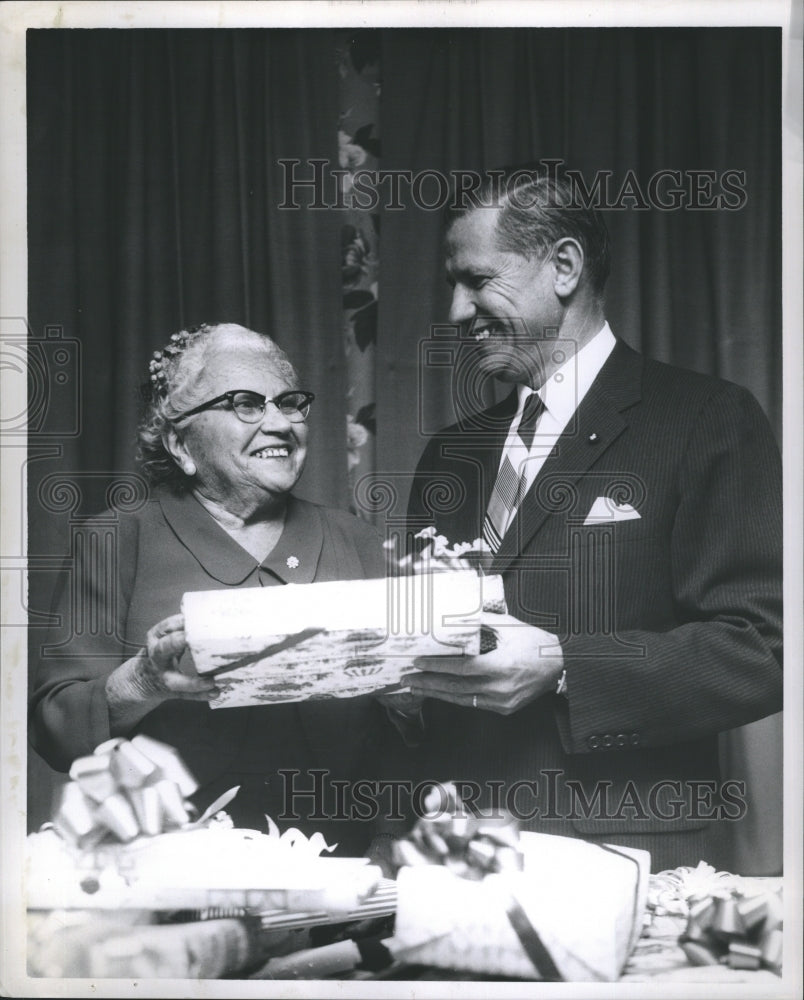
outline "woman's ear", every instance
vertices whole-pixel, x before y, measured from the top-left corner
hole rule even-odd
[[[584,252],[579,243],[573,238],[567,237],[558,241],[554,246],[552,254],[552,259],[555,270],[554,287],[556,294],[559,298],[566,298],[572,294],[578,286],[584,267]]]
[[[162,440],[164,446],[179,467],[187,476],[191,476],[195,475],[197,468],[181,436],[173,426],[162,432]]]

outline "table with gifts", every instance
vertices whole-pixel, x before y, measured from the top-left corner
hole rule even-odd
[[[425,801],[425,813],[404,836],[391,842],[392,879],[366,858],[336,858],[320,834],[278,829],[269,819],[267,831],[235,830],[224,808],[237,792],[234,788],[199,816],[188,799],[197,785],[174,749],[144,736],[107,742],[74,763],[49,824],[27,839],[28,974],[35,977],[106,979],[451,979],[611,982],[668,981],[765,983],[769,991],[781,981],[783,932],[781,879],[741,879],[704,864],[649,876],[650,858],[644,851],[522,831],[510,816],[484,819],[465,811],[452,786],[435,786]]]
[[[116,737],[73,763],[50,822],[27,839],[28,975],[58,979],[414,979],[601,982],[681,979],[779,984],[782,967],[781,880],[740,879],[704,864],[651,876],[648,852],[525,831],[508,815],[487,818],[467,812],[452,785],[435,785],[413,827],[368,858],[338,858],[318,831],[280,830],[268,816],[265,830],[236,830],[225,809],[239,790],[233,787],[199,815],[190,800],[198,785],[175,749],[141,734],[129,740]],[[188,643],[197,671],[214,677],[221,693],[214,708],[404,691],[417,656],[475,654],[494,645],[494,629],[482,624],[482,614],[506,611],[501,578],[482,573],[487,563],[481,540],[453,546],[426,528],[412,553],[398,557],[387,579],[184,594],[182,606]]]

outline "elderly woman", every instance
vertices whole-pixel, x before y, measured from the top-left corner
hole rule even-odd
[[[382,721],[382,710],[368,697],[210,711],[209,703],[216,695],[214,680],[198,676],[187,648],[179,606],[184,591],[253,587],[382,576],[385,563],[377,533],[354,516],[298,499],[292,492],[305,466],[311,393],[303,389],[286,354],[268,337],[230,323],[184,331],[151,361],[151,396],[139,434],[141,464],[152,486],[149,502],[132,514],[117,513],[116,594],[103,593],[88,564],[74,567],[72,588],[99,608],[113,601],[114,636],[74,629],[69,658],[42,658],[30,707],[34,748],[59,771],[109,737],[145,733],[176,747],[202,786],[195,798],[201,808],[235,783],[242,789],[227,809],[238,824],[265,829],[265,816],[322,831],[354,853],[370,839],[367,825],[345,823],[348,810],[321,799],[337,780],[349,782],[366,775],[366,762],[372,755],[374,726]],[[60,595],[60,613],[68,628],[72,623],[68,593]],[[336,829],[328,828],[324,816],[336,816]]]

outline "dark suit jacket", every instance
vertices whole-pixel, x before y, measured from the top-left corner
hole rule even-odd
[[[109,673],[144,644],[147,631],[162,619],[179,611],[183,592],[383,576],[385,559],[375,530],[351,515],[291,498],[282,537],[262,565],[239,546],[192,497],[156,491],[153,499],[133,513],[108,512],[75,530],[71,558],[55,603],[63,627],[39,661],[31,707],[30,737],[35,748],[56,770],[67,770],[76,757],[88,754],[111,735],[104,687]],[[241,792],[227,809],[237,824],[264,830],[266,812],[281,824],[321,830],[347,850],[360,853],[370,839],[369,826],[336,821],[328,828],[310,795],[289,800],[299,818],[284,817],[288,789],[310,792],[316,779],[310,771],[325,769],[329,779],[352,781],[365,775],[374,727],[386,721],[374,700],[365,697],[268,706],[212,710],[205,702],[167,701],[143,718],[135,729],[175,746],[201,785],[195,800],[201,809],[232,785],[241,784]],[[299,772],[294,778],[279,774],[283,770]],[[287,562],[292,555],[298,563],[293,569]],[[332,803],[324,810],[335,815]]]
[[[647,360],[619,341],[523,502],[498,551],[492,571],[502,573],[510,613],[555,635],[565,654],[569,697],[547,695],[509,717],[428,701],[424,744],[414,754],[419,774],[487,782],[535,781],[539,786],[519,785],[514,801],[522,812],[538,811],[524,825],[549,832],[580,834],[649,848],[655,863],[694,863],[705,856],[713,819],[735,818],[741,809],[739,788],[719,785],[716,734],[780,710],[782,698],[781,477],[779,453],[767,422],[753,396],[737,385]],[[483,519],[516,400],[514,392],[502,404],[446,429],[430,439],[417,470],[409,508],[409,529],[432,523],[453,543],[480,537]],[[640,518],[593,525],[583,524],[597,497],[632,504]]]

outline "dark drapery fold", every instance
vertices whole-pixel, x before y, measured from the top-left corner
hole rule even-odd
[[[230,320],[268,331],[288,350],[316,398],[304,495],[343,507],[348,505],[345,372],[340,247],[343,212],[284,208],[286,175],[278,160],[322,158],[338,166],[340,32],[323,30],[92,30],[28,32],[29,323],[36,339],[52,326],[80,349],[80,434],[54,409],[58,457],[37,456],[34,434],[29,465],[30,553],[50,557],[64,549],[72,516],[102,509],[110,476],[132,468],[137,386],[151,354],[175,329],[201,321]],[[746,197],[736,210],[641,210],[633,199],[606,212],[615,250],[607,314],[616,333],[654,357],[731,379],[753,390],[781,435],[780,32],[776,29],[387,29],[382,32],[382,170],[474,170],[548,158],[565,160],[591,182],[598,171],[609,171],[612,201],[630,170],[644,187],[659,170],[739,171]],[[447,313],[440,212],[417,207],[403,194],[404,210],[383,209],[376,358],[376,449],[379,471],[397,474],[400,511],[425,432],[453,419],[447,371],[421,369],[422,347]],[[731,757],[737,772],[753,769],[752,786],[777,787],[778,761],[763,758],[773,743],[766,733],[752,736],[752,755]],[[39,486],[55,475],[80,473],[83,497],[68,509],[44,504]],[[32,786],[32,823],[48,815],[49,778],[40,767]],[[44,610],[50,580],[31,573],[31,610]],[[768,835],[759,824],[754,831],[754,858]],[[765,805],[766,815],[778,814],[779,801]]]

